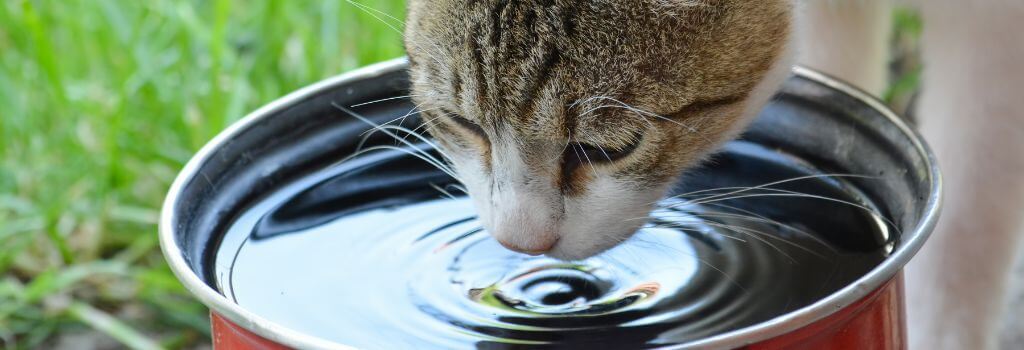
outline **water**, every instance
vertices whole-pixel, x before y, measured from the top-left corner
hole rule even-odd
[[[429,182],[444,188],[446,178],[394,155],[384,154],[318,171],[267,196],[238,218],[225,235],[215,253],[214,284],[233,301],[264,318],[306,334],[364,349],[428,348],[447,349],[544,347],[577,348],[648,348],[686,342],[755,324],[806,306],[842,288],[881,262],[896,243],[866,197],[841,177],[812,177],[730,195],[733,201],[716,196],[694,205],[695,199],[737,190],[709,191],[663,202],[649,225],[627,243],[586,261],[566,262],[508,252],[481,230],[468,198],[442,198]],[[736,142],[710,166],[686,178],[678,193],[721,187],[751,186],[821,173],[798,160],[749,143]],[[800,197],[784,191],[807,193],[821,197]]]

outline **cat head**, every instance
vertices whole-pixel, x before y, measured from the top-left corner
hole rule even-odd
[[[735,136],[768,99],[789,70],[791,2],[783,0],[534,0],[414,0],[410,1],[405,43],[409,56],[413,98],[431,135],[436,139],[470,194],[485,228],[508,249],[569,260],[590,257],[626,240],[643,224],[653,205],[684,170],[694,165],[723,142]]]

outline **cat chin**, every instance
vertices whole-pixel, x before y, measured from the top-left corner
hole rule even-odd
[[[612,219],[604,222],[596,222],[591,225],[577,227],[568,231],[563,231],[556,245],[543,255],[559,260],[570,261],[583,260],[603,253],[630,239],[640,228],[644,222],[640,220],[627,220],[635,217],[631,216]]]
[[[656,200],[660,198],[663,192],[660,187],[641,191],[608,178],[603,178],[594,183],[594,195],[566,202],[566,215],[560,224],[558,243],[546,255],[553,258],[563,260],[582,260],[602,253],[630,239],[645,222]]]
[[[547,257],[567,262],[584,260],[601,254],[609,250],[617,245],[615,240],[603,245],[594,245],[593,242],[573,242],[569,240],[560,240],[553,249],[544,254]],[[626,236],[631,236],[631,234]]]

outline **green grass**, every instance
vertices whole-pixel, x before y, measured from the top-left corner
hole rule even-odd
[[[907,8],[897,8],[893,13],[894,26],[895,30],[894,34],[891,38],[894,58],[890,68],[892,74],[888,88],[881,97],[885,101],[900,110],[907,108],[906,104],[910,103],[909,99],[914,95],[921,83],[920,78],[922,67],[919,57],[920,43],[923,32],[923,20],[917,12]]]
[[[220,130],[253,109],[302,86],[362,65],[402,55],[399,34],[346,1],[186,0],[6,0],[0,3],[0,272],[0,344],[9,349],[50,348],[63,337],[74,334],[102,335],[93,339],[135,348],[189,348],[210,343],[206,310],[192,299],[166,267],[157,245],[156,224],[160,204],[173,177],[193,153]],[[401,19],[404,4],[398,0],[363,0],[367,4]],[[916,89],[916,77],[898,79],[891,96]],[[896,21],[904,31],[919,30],[920,22],[901,12]]]
[[[205,309],[191,299],[166,267],[157,245],[156,224],[160,204],[171,181],[192,153],[227,125],[265,103],[312,82],[370,63],[403,55],[400,35],[377,19],[345,1],[208,0],[204,1],[145,0],[141,1],[87,0],[33,1],[9,0],[0,2],[0,272],[0,345],[10,349],[50,347],[63,335],[82,333],[102,334],[130,348],[187,348],[208,342],[208,322]],[[364,0],[366,4],[401,19],[404,8],[403,1]]]

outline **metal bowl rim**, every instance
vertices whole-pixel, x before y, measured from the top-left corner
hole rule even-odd
[[[198,175],[198,171],[216,151],[251,125],[320,92],[354,81],[373,78],[407,68],[407,59],[403,57],[368,66],[321,81],[293,92],[262,107],[229,126],[199,150],[180,172],[170,188],[163,204],[159,225],[159,240],[163,254],[173,272],[188,290],[213,311],[240,326],[266,339],[291,347],[305,349],[351,349],[355,348],[298,332],[261,317],[232,302],[209,286],[192,271],[175,240],[175,212],[182,190]],[[860,300],[895,277],[924,244],[936,224],[942,203],[942,181],[935,157],[920,135],[880,101],[863,91],[820,72],[796,65],[792,72],[797,76],[817,82],[848,95],[865,104],[884,116],[912,141],[916,152],[922,157],[928,170],[931,183],[929,194],[923,217],[913,229],[904,232],[902,244],[888,259],[858,280],[823,299],[803,308],[754,325],[702,339],[669,347],[668,349],[714,348],[738,347],[755,343],[792,332],[822,319]]]

